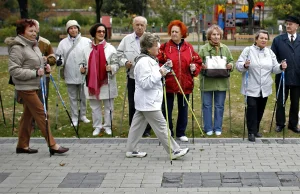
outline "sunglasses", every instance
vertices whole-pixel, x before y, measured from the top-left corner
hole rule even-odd
[[[101,33],[105,34],[105,30],[100,30],[96,31],[96,33]]]

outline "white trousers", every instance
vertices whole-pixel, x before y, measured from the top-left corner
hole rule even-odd
[[[80,103],[80,118],[83,118],[81,117],[86,116],[86,98],[84,90],[84,85],[82,84],[67,84],[67,89],[69,97],[70,103],[71,113],[71,117],[73,122],[78,122],[78,101],[82,101]],[[80,98],[79,95],[79,91],[80,93]]]
[[[164,148],[169,154],[169,145],[170,144],[171,152],[176,151],[181,148],[173,138],[169,129],[168,128],[167,130],[167,124],[165,119],[161,111],[140,111],[136,110],[134,115],[133,118],[129,132],[128,137],[126,150],[129,152],[138,151],[137,146],[138,141],[139,141],[142,136],[147,125],[149,123],[154,132]],[[170,143],[169,143],[168,136],[169,135],[170,135]],[[168,135],[168,129],[169,133]]]
[[[114,104],[114,99],[96,100],[98,99],[90,99],[90,106],[92,110],[93,128],[97,128],[102,129],[102,128],[107,129],[111,129],[111,119],[113,118]],[[102,107],[104,105],[104,124],[102,124],[103,122],[102,116],[103,118]],[[110,114],[111,112],[111,116]],[[103,102],[103,105],[102,104]]]

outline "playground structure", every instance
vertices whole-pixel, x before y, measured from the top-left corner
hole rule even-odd
[[[199,17],[200,25],[200,29],[203,29],[202,32],[206,29],[213,24],[218,24],[224,31],[224,39],[228,39],[227,38],[229,34],[232,40],[235,39],[235,33],[244,34],[248,34],[248,9],[249,11],[248,5],[244,4],[240,4],[235,1],[227,1],[231,3],[227,3],[223,5],[216,4],[212,8],[208,8],[208,12],[213,14],[200,14]],[[256,2],[253,7],[252,12],[253,31],[263,28],[264,14],[265,7],[264,2]],[[195,25],[196,18],[192,18],[191,27],[196,29],[199,25]],[[199,30],[192,30],[197,32]]]

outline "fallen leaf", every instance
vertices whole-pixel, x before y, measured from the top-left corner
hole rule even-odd
[[[61,163],[58,165],[62,166],[65,166],[66,163]]]

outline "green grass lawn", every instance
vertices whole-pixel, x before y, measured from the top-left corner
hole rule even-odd
[[[230,128],[229,105],[229,92],[227,92],[223,126],[223,134],[219,137],[242,137],[243,132],[244,110],[244,97],[240,94],[241,78],[241,74],[235,70],[230,77],[231,123],[231,131]],[[1,110],[0,121],[0,137],[17,137],[16,133],[12,133],[13,107],[14,87],[8,84],[9,74],[8,76],[7,65],[8,61],[7,56],[0,56],[0,71],[1,95],[4,108],[6,123],[6,127],[4,124]],[[49,103],[49,109],[51,128],[55,137],[75,137],[74,129],[71,126],[67,115],[60,101],[59,102],[59,111],[56,118],[56,101],[57,97],[53,84],[50,82]],[[124,91],[126,87],[126,76],[125,69],[121,68],[117,75],[118,89],[119,94],[115,101],[114,109],[115,108],[113,123],[113,130],[114,136],[121,137],[127,137],[129,128],[128,121],[128,114],[127,99],[126,101],[122,127],[121,124],[122,113],[124,98]],[[282,133],[274,133],[275,121],[273,124],[272,132],[269,133],[270,124],[275,101],[275,89],[273,89],[273,93],[269,98],[263,119],[261,123],[261,131],[264,137],[282,137]],[[193,95],[194,97],[194,113],[199,124],[202,125],[201,116],[201,102],[199,84],[199,79],[195,77],[195,87]],[[93,128],[92,127],[92,123],[87,124],[81,123],[79,131],[81,137],[92,137]],[[68,109],[69,109],[69,101],[63,79],[60,82],[60,92],[65,102]],[[23,107],[19,103],[16,106],[15,126],[18,127]],[[186,133],[188,137],[192,137],[192,115],[189,110],[189,120]],[[201,133],[196,121],[195,120],[194,127],[195,137],[201,137]],[[299,137],[299,135],[288,130],[285,137]],[[174,124],[176,124],[177,112],[176,105],[174,105],[173,118]],[[92,121],[91,110],[88,104],[87,117]],[[52,74],[57,83],[57,70],[53,69]],[[236,60],[241,52],[233,52],[234,58]],[[33,136],[38,137],[42,136],[37,129]],[[100,136],[105,137],[111,137],[101,132]],[[57,129],[55,129],[56,123],[56,119],[57,117]],[[154,132],[151,137],[155,137]],[[288,103],[286,107],[290,107]]]

